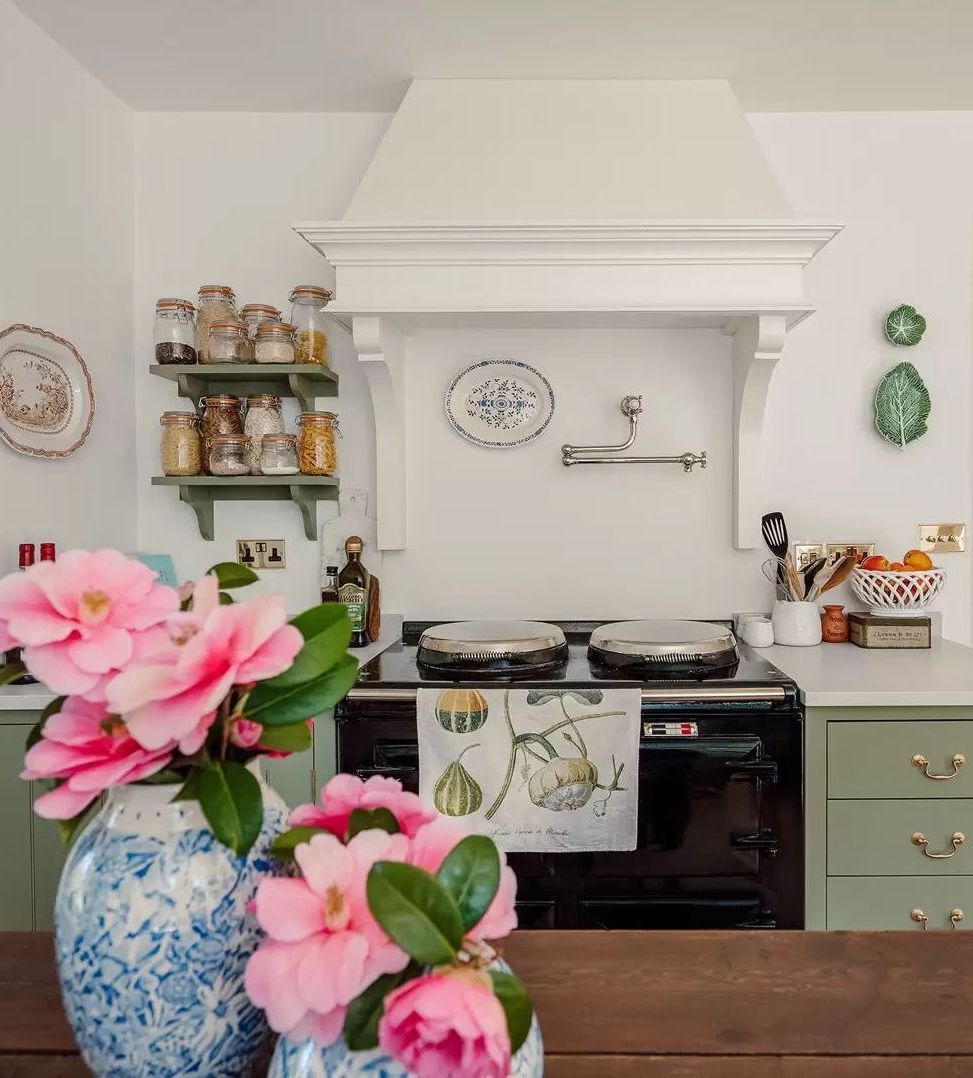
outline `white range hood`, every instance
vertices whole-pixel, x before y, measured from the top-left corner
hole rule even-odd
[[[406,546],[404,413],[401,404],[401,335],[423,325],[717,325],[733,335],[736,499],[735,546],[757,547],[762,499],[762,426],[768,381],[789,329],[813,310],[804,299],[803,268],[841,226],[795,220],[729,86],[723,81],[418,80],[413,82],[342,219],[294,226],[335,267],[337,312],[349,317],[372,392],[377,434],[379,545],[386,549]]]

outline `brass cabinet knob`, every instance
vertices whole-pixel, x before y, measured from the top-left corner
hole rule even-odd
[[[923,931],[927,931],[928,919],[921,908],[915,908],[910,913],[910,919],[914,922],[920,925]]]
[[[949,921],[952,928],[956,929],[958,924],[963,921],[965,916],[964,911],[960,908],[955,908],[950,911],[949,917]]]
[[[929,761],[924,755],[920,754],[913,755],[912,760],[912,765],[917,768],[922,770],[924,775],[931,780],[947,780],[955,778],[960,770],[966,763],[966,759],[964,755],[960,753],[955,753],[951,758],[952,772],[944,774],[931,773],[929,770]]]
[[[947,859],[955,856],[959,848],[965,841],[965,834],[959,831],[954,831],[950,837],[948,850],[941,852],[931,852],[928,848],[928,839],[920,832],[913,833],[911,837],[911,843],[920,848],[924,856],[933,859]]]

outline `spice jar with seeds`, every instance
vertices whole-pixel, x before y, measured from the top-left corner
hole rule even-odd
[[[288,323],[262,323],[257,330],[255,353],[256,363],[291,364],[295,363],[294,326]]]
[[[167,476],[195,476],[200,473],[202,461],[201,444],[198,428],[198,418],[195,412],[170,411],[162,414],[160,421],[162,427],[161,446],[161,461],[163,474]]]
[[[253,395],[246,398],[247,409],[244,424],[244,433],[248,440],[247,461],[251,474],[257,475],[261,474],[260,459],[263,436],[270,434],[283,434],[284,425],[281,413],[281,399],[274,395]]]
[[[297,343],[295,359],[297,363],[314,363],[324,366],[328,365],[328,337],[327,333],[330,323],[330,318],[323,309],[332,297],[332,291],[317,286],[299,285],[293,289],[290,298],[292,304],[291,321],[295,326],[297,334]]]
[[[261,474],[269,476],[296,475],[299,471],[295,436],[284,434],[264,435],[259,463]]]
[[[267,304],[251,303],[240,308],[240,316],[247,328],[247,333],[252,351],[255,344],[257,329],[261,323],[280,322],[282,313],[274,306]]]
[[[197,362],[195,311],[193,304],[186,300],[169,298],[161,298],[156,303],[154,329],[154,344],[155,362],[159,364],[193,364]]]
[[[207,363],[211,361],[209,357],[209,333],[212,323],[222,321],[233,321],[238,319],[235,296],[231,287],[224,285],[204,285],[199,288],[197,301],[198,305],[197,322],[198,356],[199,363]]]
[[[247,363],[252,361],[244,324],[240,320],[215,322],[210,325],[208,354],[210,363]]]
[[[217,435],[212,440],[209,461],[210,474],[214,476],[243,476],[249,474],[249,468],[246,460],[247,440],[244,436],[226,435]]]
[[[216,395],[202,398],[201,403],[203,411],[200,427],[203,453],[202,457],[204,470],[209,474],[209,461],[213,438],[222,435],[243,436],[243,423],[241,415],[241,402],[238,397],[227,395]]]
[[[297,439],[298,461],[301,473],[309,475],[333,475],[337,465],[336,441],[337,417],[331,412],[310,412],[299,415],[299,424],[300,432]]]

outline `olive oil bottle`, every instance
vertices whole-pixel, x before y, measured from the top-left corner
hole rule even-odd
[[[345,604],[352,627],[351,647],[365,647],[368,643],[366,627],[369,574],[361,563],[362,539],[357,536],[350,536],[345,542],[345,550],[348,560],[338,575],[338,593],[339,601]]]

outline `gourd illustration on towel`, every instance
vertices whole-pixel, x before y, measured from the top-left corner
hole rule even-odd
[[[612,792],[625,790],[619,782],[625,764],[618,765],[612,755],[613,777],[608,785],[599,782],[598,766],[588,758],[588,751],[577,724],[584,721],[623,715],[620,711],[583,712],[573,715],[568,710],[565,702],[568,698],[588,708],[602,703],[603,695],[600,690],[566,690],[531,690],[526,697],[528,706],[540,706],[556,700],[564,717],[538,732],[516,732],[511,719],[509,690],[503,693],[503,708],[510,739],[510,750],[507,767],[499,792],[485,814],[486,819],[492,819],[510,792],[518,761],[529,796],[534,805],[554,812],[577,811],[591,802],[595,816],[604,817]],[[596,790],[604,791],[605,797],[591,799]],[[557,747],[561,739],[568,743],[563,749]]]

